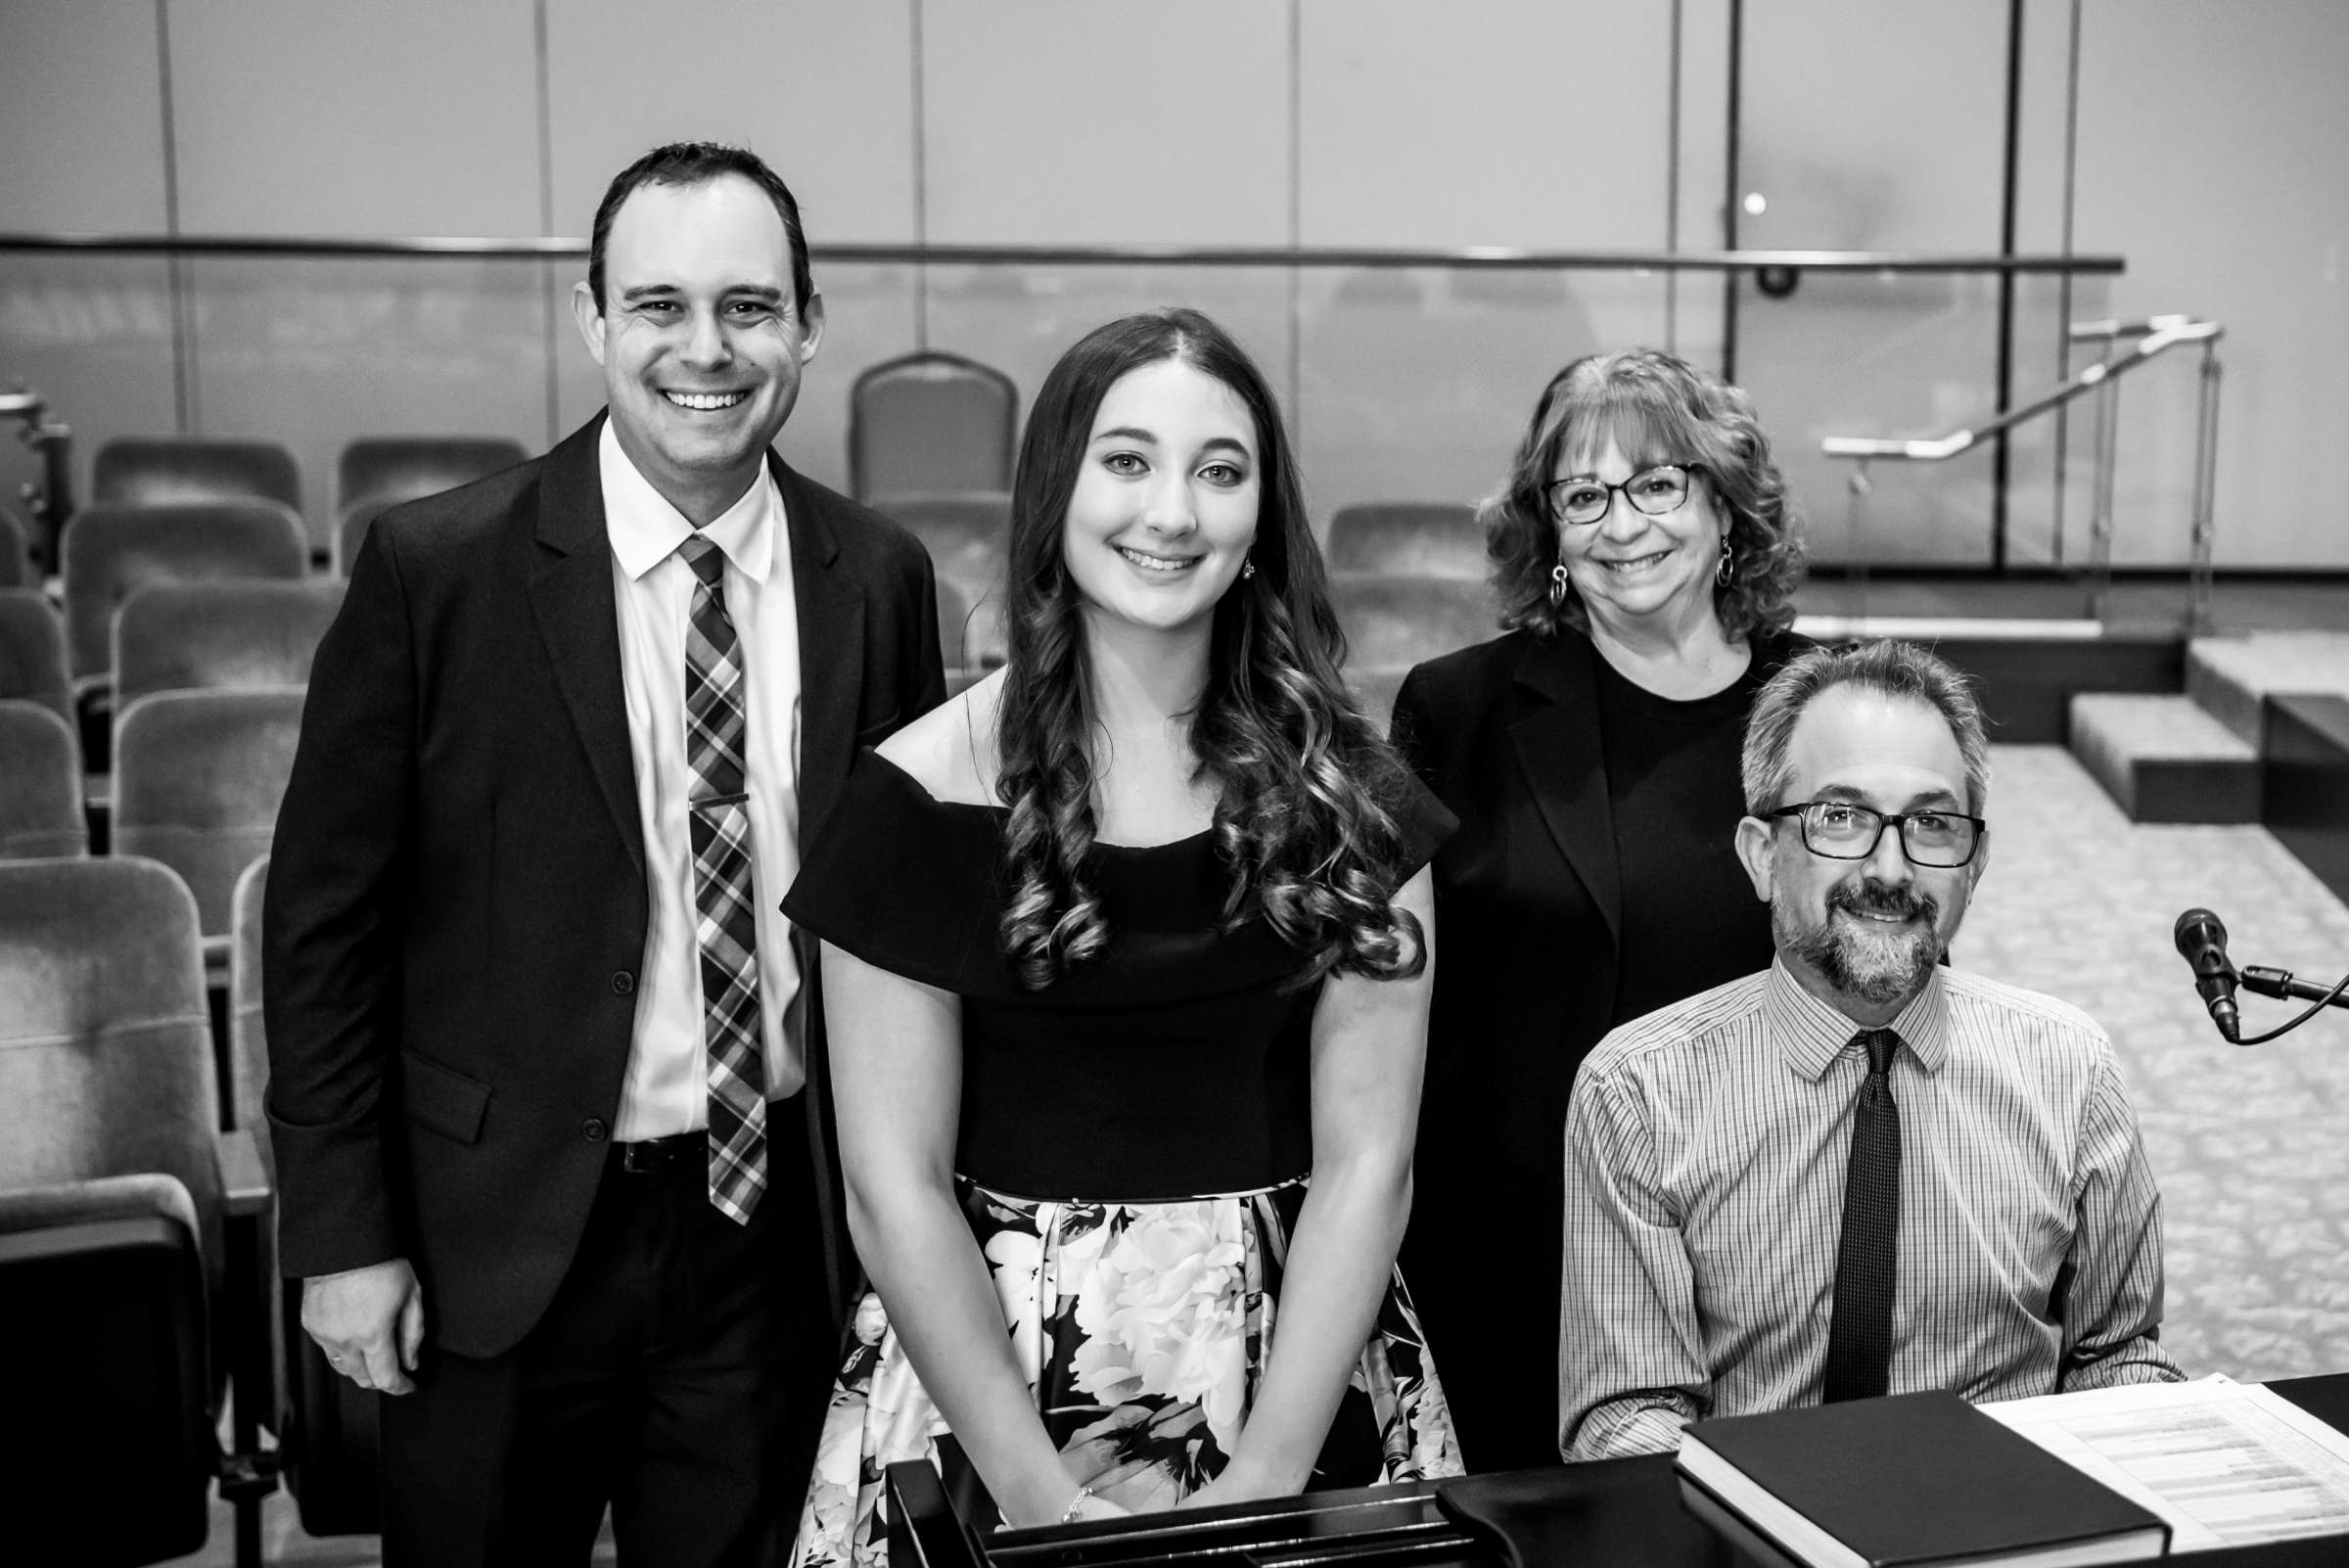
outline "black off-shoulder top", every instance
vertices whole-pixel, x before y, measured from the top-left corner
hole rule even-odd
[[[1155,847],[1098,846],[1086,865],[1112,932],[1105,951],[1037,992],[1024,987],[998,951],[999,917],[1010,890],[1001,859],[1002,807],[937,801],[901,769],[868,750],[857,759],[843,796],[781,906],[791,921],[867,962],[962,997],[962,1088],[955,1169],[981,1185],[1018,1197],[1139,1201],[1263,1189],[1311,1171],[1309,1042],[1319,986],[1286,987],[1305,965],[1261,917],[1227,934],[1219,927],[1229,879],[1209,832]],[[1456,826],[1449,812],[1416,784],[1399,811],[1414,870]]]

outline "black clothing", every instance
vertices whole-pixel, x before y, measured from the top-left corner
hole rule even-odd
[[[1757,899],[1733,845],[1733,826],[1743,813],[1740,762],[1744,719],[1768,672],[1757,660],[1721,692],[1689,701],[1658,697],[1600,660],[1596,664],[1600,733],[1623,894],[1618,981],[1610,1026],[1619,1026],[1699,992],[1753,972],[1752,954],[1771,945],[1768,906]],[[1655,829],[1656,824],[1729,824],[1720,832],[1696,836]]]
[[[834,1330],[820,1272],[806,1264],[819,1249],[805,1120],[796,1098],[771,1103],[767,1191],[741,1225],[709,1203],[706,1154],[636,1174],[623,1169],[623,1145],[611,1144],[575,1261],[540,1320],[517,1348],[484,1360],[427,1350],[410,1395],[381,1400],[386,1568],[585,1564],[609,1502],[622,1562],[761,1568],[775,1560],[777,1529],[789,1529],[814,1459],[815,1420],[829,1392]]]
[[[939,802],[896,765],[870,752],[859,758],[829,830],[813,845],[782,907],[794,923],[881,969],[962,995],[962,1090],[956,1172],[990,1190],[1036,1198],[1154,1200],[1270,1187],[1311,1170],[1309,1039],[1318,985],[1286,990],[1303,959],[1259,917],[1226,934],[1220,923],[1230,876],[1209,832],[1151,848],[1096,846],[1086,866],[1112,933],[1106,950],[1037,992],[1026,989],[999,953],[999,918],[1010,888],[1002,866],[1003,807]],[[1413,791],[1404,825],[1414,870],[1451,828],[1451,817],[1422,791]]]
[[[1563,1137],[1567,1103],[1580,1062],[1637,998],[1677,999],[1720,979],[1763,969],[1772,957],[1766,913],[1742,879],[1733,890],[1728,938],[1709,938],[1704,951],[1673,935],[1663,949],[1627,957],[1627,935],[1691,930],[1724,916],[1673,905],[1722,882],[1720,862],[1740,815],[1731,761],[1725,794],[1682,773],[1683,747],[1728,760],[1741,740],[1742,706],[1727,705],[1677,747],[1643,724],[1653,704],[1617,704],[1618,730],[1629,715],[1632,746],[1678,758],[1652,795],[1638,778],[1617,778],[1601,696],[1603,659],[1585,635],[1566,631],[1547,643],[1519,630],[1414,668],[1397,697],[1392,739],[1462,825],[1435,856],[1438,960],[1412,1224],[1402,1257],[1437,1360],[1458,1366],[1446,1387],[1467,1465],[1483,1473],[1558,1461],[1554,1370],[1559,1320]],[[1753,669],[1733,690],[1747,692],[1805,644],[1782,632],[1753,639]],[[1493,1345],[1514,1346],[1513,1360],[1495,1363]]]
[[[631,1509],[771,1512],[784,1488],[771,1407],[794,1379],[818,1391],[832,1342],[821,1322],[790,1327],[810,1298],[828,1311],[852,1269],[838,1222],[812,963],[807,963],[806,1091],[776,1106],[775,1147],[791,1136],[810,1178],[785,1181],[724,1246],[652,1253],[602,1226],[650,912],[601,475],[601,415],[539,459],[384,514],[366,533],[342,609],[316,654],[299,747],[277,823],[264,916],[269,1127],[279,1177],[281,1268],[306,1278],[408,1257],[420,1277],[430,1345],[417,1392],[386,1402],[387,1557],[393,1562],[464,1562],[500,1506],[519,1540],[543,1540],[529,1500],[471,1441],[510,1431],[516,1452],[563,1444],[570,1414],[528,1396],[529,1368],[560,1370],[572,1325],[624,1309],[638,1269],[656,1268],[714,1299],[746,1280],[762,1298],[749,1318],[687,1317],[701,1347],[641,1331],[678,1359],[767,1364],[662,1434],[696,1449],[628,1450],[615,1490]],[[769,455],[784,508],[801,662],[799,832],[819,834],[856,754],[944,698],[933,572],[920,543],[894,523],[805,479]],[[650,1366],[624,1388],[620,1370],[590,1404],[628,1399],[649,1444],[668,1388]],[[747,1447],[759,1453],[756,1489],[714,1501]],[[484,1407],[463,1368],[484,1369],[509,1391]],[[695,1537],[656,1547],[643,1560],[694,1562]],[[788,1413],[812,1433],[821,1401]],[[616,1334],[611,1367],[630,1351]]]

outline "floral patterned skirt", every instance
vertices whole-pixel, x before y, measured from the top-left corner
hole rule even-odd
[[[1133,1205],[1009,1198],[958,1179],[960,1198],[983,1252],[1017,1360],[1072,1479],[1137,1512],[1167,1508],[1221,1474],[1252,1405],[1275,1333],[1275,1310],[1289,1235],[1306,1196],[1303,1179],[1260,1192]],[[826,1421],[792,1561],[813,1568],[886,1563],[883,1474],[888,1464],[924,1457],[937,1464],[967,1518],[986,1494],[961,1452],[922,1387],[875,1294],[859,1303]],[[1457,1475],[1461,1469],[1441,1387],[1399,1275],[1384,1298],[1309,1486],[1316,1491]]]

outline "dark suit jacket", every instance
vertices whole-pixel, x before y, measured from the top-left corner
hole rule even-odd
[[[649,909],[598,457],[600,416],[538,461],[385,514],[366,535],[341,614],[320,647],[271,859],[264,933],[269,1121],[281,1184],[281,1267],[290,1277],[325,1274],[406,1255],[419,1268],[437,1344],[469,1357],[502,1354],[537,1321],[572,1260],[603,1169],[630,1043]],[[787,517],[802,660],[800,834],[810,842],[831,810],[854,755],[944,698],[933,575],[922,546],[889,521],[799,476],[769,454]],[[819,1018],[810,995],[806,1105],[819,1173],[832,1171]],[[832,1180],[819,1174],[836,1302],[847,1266]]]
[[[1564,1114],[1579,1063],[1615,1023],[1624,895],[1598,708],[1597,652],[1585,635],[1567,632],[1547,642],[1515,631],[1415,667],[1398,693],[1391,734],[1405,759],[1462,824],[1435,857],[1438,951],[1412,1227],[1404,1262],[1440,1367],[1485,1348],[1495,1334],[1528,1364],[1522,1385],[1447,1385],[1470,1465],[1481,1470],[1555,1461],[1556,1431],[1544,1373],[1556,1348]],[[1728,978],[1769,964],[1767,926],[1759,922],[1752,953],[1703,955]],[[1755,655],[1768,669],[1783,662],[1802,642],[1785,633],[1756,639]],[[1489,1436],[1497,1418],[1521,1444]]]

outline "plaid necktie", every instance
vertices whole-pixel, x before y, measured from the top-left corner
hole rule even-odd
[[[1894,1031],[1863,1030],[1855,1038],[1867,1051],[1869,1067],[1855,1113],[1833,1295],[1823,1398],[1826,1403],[1881,1396],[1887,1392],[1892,1346],[1892,1315],[1898,1249],[1901,1139],[1899,1112],[1890,1091],[1889,1069],[1902,1041]]]
[[[691,785],[688,812],[694,866],[699,955],[707,1048],[709,1192],[711,1202],[737,1222],[747,1222],[765,1186],[765,1083],[754,912],[750,824],[744,782],[744,675],[735,627],[725,606],[721,583],[725,556],[698,532],[678,547],[696,576],[688,622],[685,668],[685,739]]]

